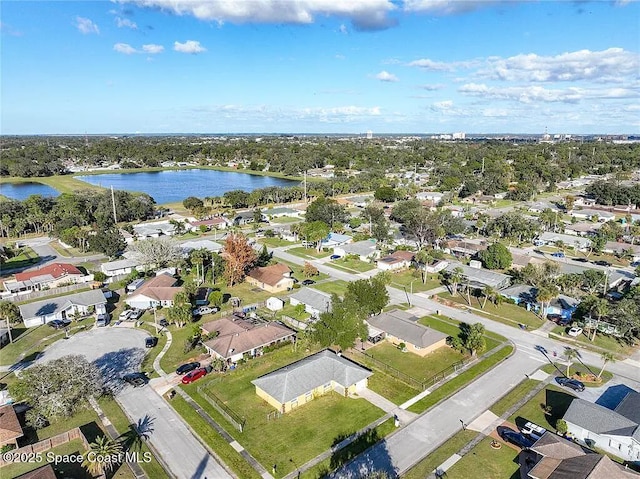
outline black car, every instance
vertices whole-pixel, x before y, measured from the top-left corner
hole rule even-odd
[[[159,325],[163,327],[167,327],[169,326],[169,322],[164,318],[163,318],[159,320]]]
[[[194,370],[200,368],[201,366],[199,362],[190,362],[192,363],[187,363],[182,365],[177,368],[176,373],[180,375],[182,375]]]
[[[556,377],[555,380],[559,385],[567,387],[576,391],[581,392],[585,390],[585,384],[580,381],[575,379],[564,377]]]
[[[145,385],[149,381],[145,373],[138,372],[136,373],[131,373],[126,375],[121,379],[127,383],[137,387]]]
[[[506,441],[516,445],[524,449],[529,448],[535,443],[524,435],[512,429],[504,427],[505,428],[498,428],[498,433],[502,439]]]
[[[310,279],[304,279],[301,284],[305,286],[309,286],[310,285],[315,284],[315,281]]]
[[[595,264],[600,266],[609,267],[613,265],[609,262],[604,260],[597,260],[599,261],[594,261],[594,265]]]
[[[158,338],[156,337],[147,337],[145,340],[145,347],[147,348],[151,348],[155,347],[158,343]]]
[[[69,320],[53,320],[46,324],[55,329],[60,329],[64,328],[70,324],[72,322]]]

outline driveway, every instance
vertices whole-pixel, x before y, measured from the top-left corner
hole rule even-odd
[[[89,331],[77,334],[68,339],[58,341],[48,348],[38,362],[45,362],[68,355],[82,355],[96,364],[103,375],[106,385],[116,393],[116,398],[131,421],[136,425],[143,436],[157,451],[174,476],[180,479],[228,479],[232,477],[201,444],[186,426],[180,417],[150,385],[138,388],[124,385],[120,378],[126,373],[138,371],[145,354],[144,339],[149,334],[136,329],[107,327],[93,329]]]

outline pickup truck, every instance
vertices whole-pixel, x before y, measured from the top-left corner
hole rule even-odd
[[[527,422],[521,429],[521,433],[525,435],[530,437],[536,441],[542,437],[547,430],[546,429],[531,422]]]

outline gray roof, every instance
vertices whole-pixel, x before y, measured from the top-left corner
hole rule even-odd
[[[402,310],[393,310],[373,317],[368,318],[368,323],[375,328],[385,332],[417,347],[422,348],[428,347],[446,338],[446,334],[440,332],[414,322],[417,318]]]
[[[451,272],[457,268],[461,268],[463,271],[463,275],[472,283],[477,286],[490,286],[498,289],[499,287],[507,285],[512,278],[508,275],[485,269],[472,268],[472,267],[460,263],[454,262],[445,268],[447,272]]]
[[[277,208],[272,208],[264,211],[262,212],[266,215],[283,214],[291,214],[300,213],[300,211],[292,208],[284,207],[275,207]]]
[[[333,381],[346,388],[372,375],[372,372],[353,362],[328,350],[324,350],[316,354],[255,379],[251,382],[281,403],[286,403],[318,387]]]
[[[115,271],[120,269],[133,268],[137,267],[141,264],[138,260],[132,259],[124,259],[103,263],[100,268],[104,271]]]
[[[629,392],[615,408],[615,411],[626,418],[636,423],[636,424],[640,424],[640,393],[633,390]]]
[[[98,289],[64,296],[56,297],[19,306],[20,311],[23,319],[31,318],[53,314],[67,309],[73,305],[90,306],[106,303],[106,300],[102,291]]]
[[[572,401],[563,419],[568,422],[574,424],[597,434],[607,434],[623,436],[631,436],[640,440],[640,430],[637,422],[631,420],[616,412],[599,405],[577,398]]]
[[[369,240],[361,241],[349,244],[342,245],[341,247],[346,254],[356,254],[362,256],[367,256],[371,254],[376,251],[376,242]]]
[[[187,241],[180,245],[184,252],[189,252],[193,250],[204,249],[214,252],[218,252],[223,249],[223,245],[214,241],[209,240],[205,239],[201,239],[197,240]]]
[[[591,244],[591,240],[587,238],[579,236],[569,235],[558,233],[549,232],[545,232],[539,235],[539,239],[548,242],[553,242],[562,241],[565,245],[570,246],[577,246],[580,248],[585,247],[589,247]]]
[[[291,297],[302,303],[311,307],[321,312],[329,311],[331,308],[331,295],[327,293],[315,289],[304,287],[295,292]]]

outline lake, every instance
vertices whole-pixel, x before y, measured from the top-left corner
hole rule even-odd
[[[170,170],[154,172],[103,174],[96,175],[75,176],[76,179],[99,186],[134,192],[144,192],[153,197],[158,204],[181,202],[187,197],[194,196],[201,198],[207,197],[222,196],[225,192],[238,189],[248,191],[273,186],[295,186],[298,182],[274,177],[254,175],[244,173],[228,172],[206,169],[189,169],[187,170]]]
[[[40,195],[48,197],[57,197],[60,193],[56,190],[48,185],[32,182],[34,183],[6,183],[0,184],[0,194],[11,199],[24,200],[31,195]]]

